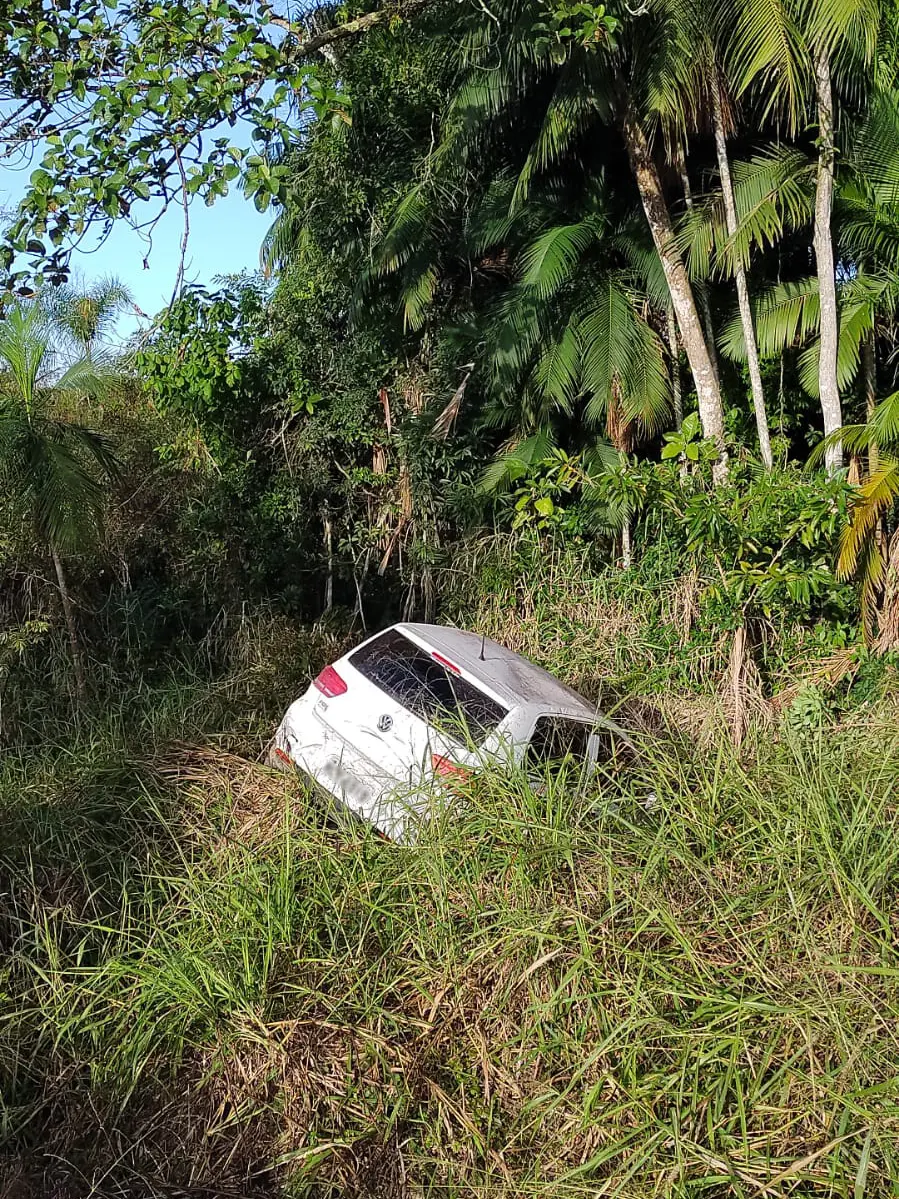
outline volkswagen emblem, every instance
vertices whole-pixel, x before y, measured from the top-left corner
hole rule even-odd
[[[388,713],[380,716],[377,722],[377,727],[380,732],[388,732],[392,727],[393,723],[393,719]]]

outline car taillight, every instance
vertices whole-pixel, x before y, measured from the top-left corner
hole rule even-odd
[[[439,754],[432,754],[432,766],[435,774],[445,778],[457,779],[462,781],[470,777],[471,771],[467,768]]]
[[[324,695],[331,698],[344,694],[347,690],[347,685],[335,669],[330,665],[325,667],[314,681],[315,687]]]

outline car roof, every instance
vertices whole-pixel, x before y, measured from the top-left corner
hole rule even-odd
[[[522,656],[494,641],[479,634],[449,626],[404,622],[393,626],[401,632],[406,632],[447,658],[468,674],[480,682],[510,708],[525,706],[547,709],[593,720],[597,714],[596,706],[548,672]]]

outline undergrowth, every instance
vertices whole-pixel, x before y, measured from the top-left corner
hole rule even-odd
[[[323,825],[301,784],[220,747],[165,750],[162,739],[144,755],[106,731],[102,756],[89,732],[34,759],[7,753],[0,765],[3,972],[0,1041],[4,1180],[13,1195],[385,1195],[887,1195],[899,1177],[899,985],[895,713],[884,708],[848,726],[782,734],[753,749],[699,752],[673,731],[645,741],[641,765],[584,800],[560,778],[536,794],[523,779],[485,775],[409,849],[383,843],[359,826]]]
[[[613,571],[599,576],[547,555],[524,582],[499,556],[461,564],[481,581],[452,597],[453,615],[541,661],[642,728],[640,763],[584,796],[562,776],[535,791],[524,777],[485,774],[425,827],[415,847],[392,846],[355,823],[327,823],[305,785],[259,764],[268,736],[288,701],[361,630],[344,620],[305,630],[265,610],[209,634],[193,665],[170,657],[137,686],[101,672],[93,703],[73,720],[55,642],[46,642],[4,679],[0,805],[0,1196],[110,1196],[623,1196],[841,1197],[892,1195],[899,1184],[899,835],[895,686],[888,661],[877,666],[787,629],[754,641],[756,695],[735,748],[728,702],[732,638],[706,632],[701,579]]]

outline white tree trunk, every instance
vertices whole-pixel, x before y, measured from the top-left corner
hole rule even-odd
[[[834,115],[829,58],[825,49],[816,54],[815,77],[819,124],[819,155],[815,204],[814,241],[820,296],[820,337],[819,388],[825,436],[837,433],[843,426],[837,372],[839,325],[831,219],[834,184]],[[837,439],[826,451],[825,462],[828,474],[832,475],[843,466],[842,446]]]
[[[683,423],[683,405],[679,358],[679,350],[676,320],[673,310],[670,306],[666,311],[667,323],[667,329],[672,372],[672,394],[675,426],[679,431]]]
[[[622,122],[623,134],[630,162],[656,249],[662,264],[697,393],[700,418],[704,436],[714,442],[718,456],[713,465],[713,480],[718,483],[726,479],[728,460],[724,434],[724,415],[720,391],[684,261],[675,239],[673,224],[665,201],[657,168],[642,128],[632,113],[626,109]]]
[[[716,380],[720,386],[720,372],[717,353],[717,348],[713,322],[707,289],[704,284],[696,284],[696,297],[706,336],[706,341]],[[679,144],[675,152],[675,164],[679,173],[684,194],[685,202],[688,211],[692,211],[694,207],[694,200],[683,150]]]
[[[669,306],[666,313],[667,321],[667,330],[672,371],[672,392],[675,426],[679,432],[683,423],[683,403],[680,370],[678,334],[676,321],[673,309]],[[679,468],[681,476],[685,476],[687,472],[687,460],[683,451],[679,456]]]
[[[621,531],[622,566],[625,570],[631,567],[633,558],[632,549],[632,530],[630,513],[624,519]]]
[[[762,460],[767,471],[773,468],[773,461],[758,350],[749,296],[746,272],[742,259],[738,256],[736,260],[735,280],[741,321],[746,349],[752,396]],[[715,142],[724,203],[726,226],[729,237],[734,238],[739,226],[725,135],[720,92],[716,80],[712,82],[712,100]]]

